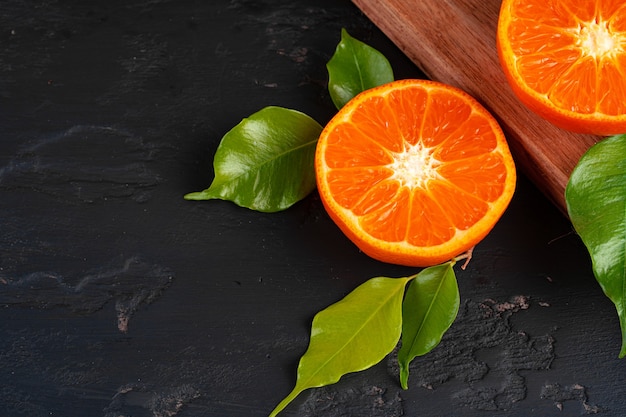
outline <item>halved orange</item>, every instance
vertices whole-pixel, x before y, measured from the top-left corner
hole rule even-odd
[[[364,91],[351,100],[335,115],[322,132],[316,149],[315,166],[319,194],[328,214],[345,234],[367,255],[383,262],[422,267],[435,265],[449,260],[469,250],[487,235],[506,209],[514,192],[516,177],[515,166],[502,131],[490,113],[468,94],[452,86],[426,80],[400,80]]]
[[[522,103],[540,116],[560,127],[574,132],[607,135],[626,133],[626,2],[622,0],[502,0],[497,31],[497,46],[502,67],[512,88]]]

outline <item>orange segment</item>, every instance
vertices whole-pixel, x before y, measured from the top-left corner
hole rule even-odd
[[[626,133],[626,3],[622,0],[502,0],[497,33],[497,44],[501,65],[514,92],[525,105],[542,117],[558,126],[575,132],[605,135]]]
[[[348,237],[366,254],[381,261],[411,266],[431,266],[447,261],[470,249],[486,236],[506,209],[514,191],[516,179],[515,167],[503,134],[495,120],[478,102],[462,91],[450,86],[428,80],[401,80],[365,91],[346,104],[327,125],[321,135],[317,146],[315,164],[319,193],[328,214]]]

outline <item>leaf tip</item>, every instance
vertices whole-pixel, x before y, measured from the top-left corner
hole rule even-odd
[[[275,417],[282,411],[299,395],[302,390],[300,389],[296,386],[289,395],[286,396],[271,412],[268,417]]]
[[[408,373],[404,378],[401,374],[400,382],[401,388],[406,391],[407,389],[408,391]]]
[[[196,201],[198,200],[202,200],[206,199],[203,192],[192,192],[184,195],[183,198],[186,200],[192,200]]]
[[[404,390],[408,390],[409,367],[409,363],[403,360],[398,359],[398,362],[400,370],[400,374],[399,376],[401,388]]]

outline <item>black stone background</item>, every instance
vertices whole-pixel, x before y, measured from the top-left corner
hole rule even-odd
[[[270,104],[299,109],[324,124],[335,112],[326,89],[326,66],[343,28],[388,56],[399,78],[422,77],[418,69],[348,0],[106,0],[2,0],[0,7],[0,416],[124,417],[199,416],[239,417],[266,416],[293,387],[298,359],[306,349],[312,316],[373,276],[406,276],[416,271],[373,261],[362,254],[331,223],[315,193],[285,212],[270,214],[255,213],[223,201],[184,202],[183,194],[208,187],[212,178],[212,157],[222,136],[243,118]],[[626,415],[626,362],[618,359],[620,331],[615,309],[594,281],[587,253],[566,219],[521,175],[512,205],[490,235],[477,247],[467,271],[456,270],[463,304],[457,320],[434,352],[413,362],[409,391],[400,390],[394,356],[367,371],[346,376],[335,385],[305,392],[283,412],[283,416],[536,416]]]

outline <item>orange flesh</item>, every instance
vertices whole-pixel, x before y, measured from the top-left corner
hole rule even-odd
[[[385,95],[366,98],[340,121],[330,126],[324,151],[324,161],[327,168],[326,179],[329,193],[337,204],[358,218],[359,227],[373,238],[388,242],[404,242],[416,247],[426,247],[444,244],[470,228],[487,215],[495,201],[502,197],[507,186],[507,170],[511,170],[512,162],[505,162],[494,129],[493,122],[475,110],[467,99],[451,96],[449,92],[425,85],[413,85],[391,91]],[[509,176],[505,207],[512,192],[514,174]]]
[[[527,86],[550,101],[558,108],[573,112],[590,115],[595,113],[611,116],[626,115],[626,3],[622,0],[589,1],[577,0],[520,0],[512,2],[508,36],[515,59],[514,65],[518,74]]]

